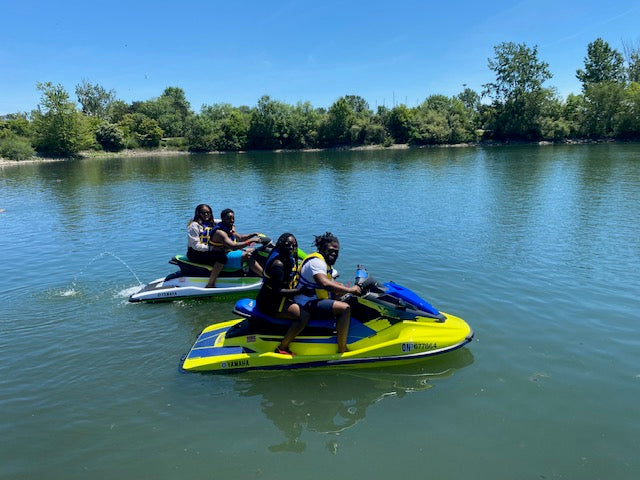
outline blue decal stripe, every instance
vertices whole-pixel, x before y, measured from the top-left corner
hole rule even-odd
[[[216,357],[214,356],[231,355],[244,353],[242,347],[207,347],[203,348],[197,348],[192,349],[187,358],[193,359],[193,358]]]
[[[207,338],[203,338],[201,337],[197,340],[192,348],[213,347],[215,343],[215,342],[219,335],[214,335],[216,336],[208,336]]]
[[[319,344],[336,344],[337,340],[335,336],[330,337],[318,338],[306,338],[296,337],[295,340],[296,343]],[[280,342],[282,338],[281,336],[279,337],[261,337],[262,341]],[[358,340],[356,340],[349,338],[347,343],[353,343]]]
[[[194,345],[193,348],[197,348],[207,346],[213,346],[213,345],[220,334],[228,329],[224,328],[223,329],[219,329],[204,333],[199,336]]]
[[[338,339],[334,336],[329,337],[311,338],[295,337],[295,343],[308,344],[336,344]],[[261,337],[261,340],[266,341],[277,342],[281,341],[282,337]],[[349,336],[346,343],[350,344],[354,343],[362,339],[362,337],[353,337]]]

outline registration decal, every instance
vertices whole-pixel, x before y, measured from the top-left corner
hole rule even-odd
[[[425,351],[437,349],[437,344],[434,342],[430,343],[428,342],[426,343],[402,343],[401,346],[403,352],[410,352],[416,350],[421,350]]]

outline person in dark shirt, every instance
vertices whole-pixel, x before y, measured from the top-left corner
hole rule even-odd
[[[281,235],[265,264],[263,272],[263,283],[256,300],[256,306],[257,310],[267,315],[291,319],[293,320],[289,329],[275,351],[276,353],[293,355],[288,346],[293,340],[306,326],[309,314],[301,312],[299,305],[293,302],[292,296],[297,293],[295,287],[298,265],[298,245],[295,236],[288,232]]]
[[[225,209],[220,213],[221,221],[215,224],[211,231],[211,236],[209,242],[211,246],[211,254],[215,261],[211,273],[209,280],[206,286],[208,288],[214,288],[216,279],[227,263],[228,259],[228,253],[237,250],[243,250],[241,260],[246,261],[251,269],[258,275],[262,275],[263,271],[260,265],[251,254],[255,250],[251,248],[245,249],[252,243],[260,243],[261,239],[258,232],[247,234],[240,234],[235,231],[235,214],[233,210],[229,209]]]

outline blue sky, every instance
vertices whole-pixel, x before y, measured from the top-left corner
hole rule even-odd
[[[315,107],[329,107],[338,97],[349,94],[364,96],[372,108],[403,103],[413,107],[431,94],[457,95],[466,86],[478,91],[495,77],[486,64],[496,44],[509,41],[538,47],[539,59],[548,62],[553,78],[546,83],[564,96],[581,91],[574,72],[583,66],[588,43],[600,37],[622,52],[622,41],[640,46],[640,1],[548,0],[524,1],[391,1],[216,1],[64,1],[0,0],[0,114],[33,110],[41,99],[35,83],[46,82],[63,85],[75,101],[75,86],[85,80],[115,91],[117,97],[127,102],[157,98],[167,86],[181,87],[195,112],[204,104],[225,103],[254,106],[263,94],[290,104],[307,100]]]

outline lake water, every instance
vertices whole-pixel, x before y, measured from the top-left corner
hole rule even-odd
[[[167,479],[398,478],[637,479],[640,475],[640,144],[604,145],[421,149],[355,152],[263,153],[81,160],[0,167],[0,246],[3,258],[0,279],[0,479]],[[311,250],[313,235],[331,231],[340,237],[342,248],[337,266],[345,282],[352,279],[357,263],[364,263],[375,278],[399,282],[419,292],[439,309],[466,319],[477,335],[466,348],[413,365],[337,371],[250,372],[232,375],[182,373],[179,362],[205,325],[233,318],[230,304],[199,301],[131,305],[126,298],[142,284],[174,271],[168,258],[186,249],[185,227],[197,203],[211,203],[215,212],[232,207],[239,232],[262,231],[274,238],[287,229],[295,233],[303,249]]]

